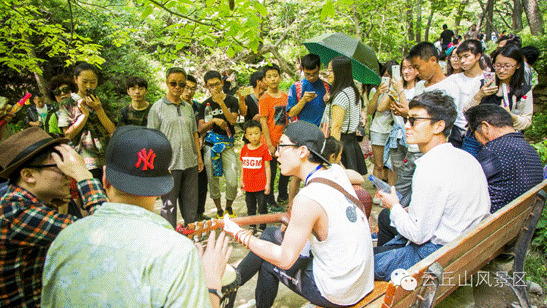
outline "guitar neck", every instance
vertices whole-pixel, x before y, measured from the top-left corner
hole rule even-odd
[[[224,227],[224,223],[223,219],[213,219],[205,221],[197,222],[188,224],[188,226],[184,227],[181,225],[177,226],[176,231],[192,239],[193,237],[198,236],[198,237],[204,234],[208,234],[212,230],[220,229]],[[289,215],[286,213],[279,213],[275,214],[271,214],[261,215],[242,217],[232,218],[231,220],[240,226],[264,224],[278,223],[282,223],[288,226],[289,220]]]

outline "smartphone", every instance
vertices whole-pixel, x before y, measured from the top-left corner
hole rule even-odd
[[[313,91],[305,91],[305,94],[309,93],[312,94],[317,94]]]
[[[394,65],[391,67],[391,71],[392,77],[398,80],[401,79],[400,69],[400,65]]]
[[[0,109],[2,109],[6,104],[7,106],[8,100],[6,97],[1,97],[0,95]]]
[[[494,81],[493,82],[491,85],[491,86],[495,86],[495,73],[493,72],[483,72],[484,82],[486,84],[490,82],[490,81]]]
[[[86,96],[95,95],[96,95],[95,90],[95,89],[88,88],[87,90],[86,88]]]
[[[386,84],[389,85],[390,79],[390,77],[382,77],[381,82],[382,84]]]

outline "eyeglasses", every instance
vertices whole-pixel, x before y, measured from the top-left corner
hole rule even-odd
[[[426,117],[417,117],[409,116],[411,117],[406,117],[405,120],[409,122],[412,127],[413,127],[417,119],[418,120],[434,120],[434,118]]]
[[[31,165],[26,167],[31,168],[35,168],[39,169],[53,167],[57,167],[57,164],[45,164],[43,165]]]
[[[169,82],[169,85],[172,87],[176,87],[177,85],[181,88],[185,88],[186,87],[186,83],[184,82],[179,82],[177,83],[176,81],[173,81]]]
[[[277,147],[277,152],[281,152],[281,148],[289,146],[296,147],[300,146],[296,144],[278,144]]]
[[[66,86],[58,89],[53,90],[52,93],[56,96],[60,96],[62,94],[70,93],[71,91],[70,87]]]
[[[207,87],[210,88],[214,88],[219,86],[223,83],[219,82],[214,83],[208,84],[207,83]]]
[[[516,66],[516,64],[514,65],[506,64],[504,65],[496,64],[493,66],[495,70],[500,70],[502,69],[509,70]]]
[[[195,92],[197,89],[197,87],[186,87],[185,89],[189,91]]]

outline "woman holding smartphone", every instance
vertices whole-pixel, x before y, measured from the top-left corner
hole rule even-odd
[[[382,67],[380,71],[382,78],[382,82],[378,88],[373,98],[369,103],[367,107],[367,112],[372,115],[372,120],[370,128],[370,138],[372,147],[374,168],[373,173],[376,177],[392,184],[394,181],[391,170],[384,168],[383,158],[384,148],[389,135],[392,129],[393,117],[390,109],[389,109],[391,100],[388,94],[391,77],[391,70],[393,66],[397,65],[397,61],[387,61]]]
[[[495,51],[492,55],[494,62],[494,69],[496,74],[495,83],[491,81],[482,86],[479,91],[475,94],[468,108],[478,104],[484,104],[488,103],[501,105],[504,108],[511,114],[515,130],[521,131],[530,126],[531,124],[533,109],[533,98],[531,86],[525,84],[524,75],[524,60],[522,52],[520,48],[514,44],[507,44],[507,45]]]
[[[356,132],[360,119],[360,115],[362,107],[362,101],[358,90],[353,80],[352,71],[352,64],[349,58],[343,56],[339,56],[332,59],[329,64],[327,72],[328,74],[327,80],[331,85],[329,98],[327,102],[323,118],[323,122],[330,122],[330,135],[342,142],[343,146],[341,161],[345,168],[354,170],[363,175],[367,174],[367,170],[363,154],[357,140]]]
[[[58,125],[62,130],[66,137],[71,138],[71,144],[84,159],[87,167],[92,173],[95,178],[102,179],[102,167],[104,164],[104,156],[109,138],[115,129],[115,126],[106,114],[100,100],[95,94],[95,90],[98,84],[98,78],[99,74],[96,67],[88,63],[82,62],[75,67],[73,77],[78,89],[77,93],[63,101],[58,113]]]

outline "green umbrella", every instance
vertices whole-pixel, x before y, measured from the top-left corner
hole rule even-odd
[[[361,42],[360,40],[350,37],[342,33],[326,33],[313,38],[303,43],[310,53],[319,55],[322,63],[327,65],[333,57],[342,55],[352,59],[352,72],[354,79],[365,84],[380,84],[381,80],[379,76],[379,65],[374,50]]]

